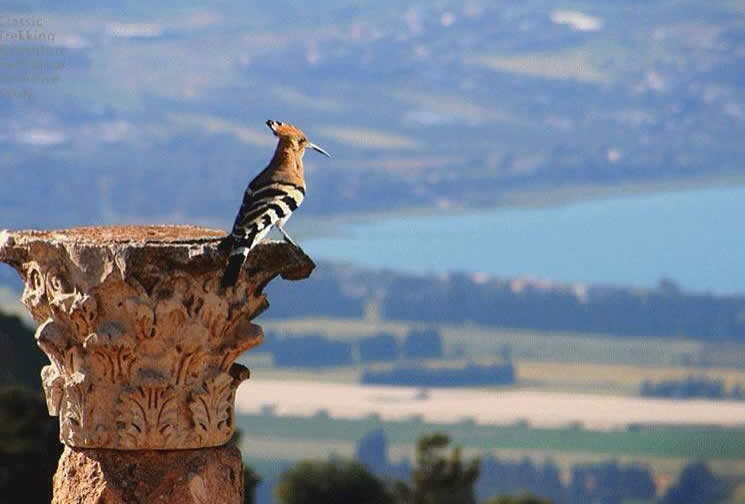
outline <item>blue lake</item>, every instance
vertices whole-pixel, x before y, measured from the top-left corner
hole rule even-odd
[[[454,215],[402,216],[342,224],[335,236],[302,240],[303,248],[317,259],[339,260],[359,265],[419,273],[450,271],[485,272],[500,276],[532,275],[557,281],[647,286],[654,286],[663,276],[672,279],[686,289],[720,293],[745,292],[745,186],[625,196],[609,199],[587,201],[549,208],[499,209],[487,212]]]

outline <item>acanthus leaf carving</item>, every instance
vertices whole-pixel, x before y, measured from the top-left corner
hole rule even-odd
[[[71,375],[64,387],[64,392],[60,410],[60,438],[67,444],[74,446],[95,446],[108,442],[109,434],[105,426],[95,423],[95,405],[91,400],[94,386],[83,373],[77,372]]]
[[[69,311],[69,316],[72,322],[75,326],[77,330],[77,334],[85,335],[91,332],[95,326],[97,315],[97,303],[95,297],[87,294],[82,294],[76,289],[72,296],[72,302]]]
[[[61,410],[61,436],[66,439],[69,439],[77,443],[82,443],[81,432],[86,425],[85,398],[88,392],[85,388],[84,380],[82,377],[76,376],[74,380],[67,384]]]
[[[233,425],[233,402],[235,390],[234,380],[229,374],[222,373],[204,382],[198,391],[193,392],[189,407],[192,413],[192,420],[194,424],[194,434],[202,445],[211,446],[224,443],[232,435]]]
[[[85,336],[94,325],[98,313],[96,299],[92,296],[82,292],[80,288],[72,284],[65,269],[56,264],[48,267],[45,273],[37,263],[29,263],[26,268],[26,286],[22,301],[34,312],[35,316],[49,317],[61,324],[71,326],[70,331],[73,337]]]
[[[194,350],[196,351],[186,352],[177,360],[176,379],[176,384],[181,385],[186,385],[191,384],[199,373],[195,370],[199,370],[204,364],[206,353],[200,350]]]
[[[125,300],[124,304],[128,313],[133,320],[133,323],[136,334],[139,339],[146,339],[154,336],[154,332],[155,314],[153,309],[147,304],[138,298],[130,297]]]
[[[73,344],[70,337],[67,329],[51,319],[49,319],[38,327],[35,336],[38,345],[48,357],[60,376],[69,377],[79,370],[81,358],[81,349]]]
[[[43,367],[41,373],[42,385],[45,395],[48,411],[50,416],[57,416],[59,414],[64,393],[64,379],[60,374],[56,365],[48,365]]]
[[[117,421],[121,426],[119,432],[120,442],[123,447],[132,449],[156,446],[166,448],[179,446],[179,431],[177,423],[177,395],[175,389],[171,386],[160,387],[152,386],[140,386],[125,392],[121,398]]]
[[[25,279],[26,277],[25,287],[21,301],[25,305],[36,315],[40,311],[47,311],[45,306],[46,298],[46,284],[40,266],[35,262],[29,262],[25,267]]]
[[[111,383],[115,383],[127,381],[131,378],[132,370],[136,360],[135,344],[134,337],[130,334],[125,334],[117,323],[106,323],[99,327],[96,332],[88,335],[84,342],[84,348],[96,358],[102,369],[101,376]]]
[[[227,372],[239,355],[249,349],[262,343],[264,336],[263,329],[258,325],[251,322],[248,317],[238,319],[228,332],[226,332],[223,338],[223,345],[217,349],[220,356],[219,370]]]

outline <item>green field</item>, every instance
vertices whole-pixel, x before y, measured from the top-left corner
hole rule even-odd
[[[693,340],[634,337],[616,337],[600,334],[584,334],[560,332],[546,332],[512,329],[491,328],[468,325],[439,325],[443,335],[445,356],[483,357],[496,354],[507,344],[516,359],[546,360],[560,362],[587,362],[613,364],[630,364],[648,366],[663,366],[678,365],[685,356],[703,351],[704,344]],[[422,323],[391,322],[370,320],[313,318],[280,321],[267,321],[261,322],[266,329],[290,334],[295,333],[318,332],[334,339],[351,341],[383,331],[390,332],[402,339],[410,328],[422,327]]]
[[[692,340],[651,338],[622,338],[599,334],[595,335],[491,328],[469,325],[444,325],[440,327],[443,336],[444,354],[443,364],[470,361],[486,363],[497,361],[502,351],[508,347],[517,368],[517,386],[556,391],[636,395],[643,380],[659,381],[669,379],[681,379],[691,375],[704,375],[711,379],[721,379],[727,388],[745,383],[745,344],[710,345]],[[314,318],[263,322],[265,329],[288,335],[315,332],[330,338],[355,343],[361,338],[384,331],[390,332],[402,341],[409,329],[421,327],[418,323],[388,322],[370,318],[362,320]],[[361,367],[357,365],[318,370],[277,369],[272,367],[271,357],[259,348],[245,355],[244,363],[270,379],[310,379],[329,382],[354,383],[359,381]],[[706,362],[707,366],[692,366],[689,362]]]
[[[678,427],[639,428],[626,431],[599,432],[576,428],[538,429],[523,425],[500,426],[480,426],[466,421],[451,426],[410,420],[401,422],[383,422],[373,417],[355,420],[329,418],[323,415],[312,417],[280,417],[268,415],[238,415],[235,424],[243,433],[242,449],[246,462],[266,478],[276,478],[284,468],[302,459],[324,459],[330,456],[354,457],[357,440],[374,429],[383,428],[388,442],[389,459],[397,461],[407,457],[412,462],[415,454],[415,441],[420,435],[439,431],[449,433],[455,444],[462,447],[465,456],[471,457],[491,454],[503,460],[521,461],[528,457],[534,464],[550,460],[558,466],[564,477],[568,478],[573,465],[580,463],[597,463],[615,459],[623,464],[638,463],[648,465],[663,486],[677,478],[681,468],[692,460],[704,460],[720,475],[739,481],[745,477],[745,429],[688,428]]]
[[[485,450],[512,449],[575,452],[604,454],[610,458],[623,456],[719,459],[734,460],[745,459],[745,429],[694,428],[688,427],[640,427],[623,431],[591,431],[578,428],[535,428],[524,425],[498,426],[483,426],[466,421],[455,424],[426,423],[415,420],[400,422],[380,422],[377,418],[353,419],[332,419],[320,414],[310,418],[264,415],[240,415],[236,420],[237,425],[246,436],[273,437],[291,440],[321,440],[356,441],[371,430],[382,427],[389,441],[394,444],[414,442],[418,436],[428,432],[443,431],[448,432],[456,443],[465,447]]]

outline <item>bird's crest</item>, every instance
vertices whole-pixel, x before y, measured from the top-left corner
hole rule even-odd
[[[267,125],[277,137],[295,137],[304,138],[305,134],[298,128],[290,124],[272,120],[267,120],[266,123]]]
[[[298,151],[302,155],[306,147],[313,149],[326,156],[330,157],[329,153],[315,144],[309,141],[303,131],[296,127],[290,124],[272,120],[267,120],[266,124],[280,140],[279,149],[283,145],[292,145],[293,150]]]

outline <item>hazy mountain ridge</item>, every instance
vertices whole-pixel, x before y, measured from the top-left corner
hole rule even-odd
[[[308,280],[286,287],[269,286],[268,293],[272,306],[265,316],[272,319],[314,317],[357,319],[372,310],[384,320],[416,321],[431,324],[474,324],[482,326],[545,331],[551,333],[572,332],[593,335],[606,334],[621,337],[659,337],[671,340],[689,339],[721,345],[745,343],[745,297],[741,295],[721,296],[683,291],[670,280],[662,280],[658,287],[651,289],[579,284],[563,284],[531,278],[502,279],[482,274],[468,274],[456,273],[424,276],[368,270],[322,263]],[[732,358],[721,360],[737,367],[742,352],[734,347],[727,349]],[[709,357],[692,357],[691,365],[698,358],[704,366]]]
[[[623,2],[602,5],[567,2],[549,7],[539,2],[505,2],[496,7],[481,1],[428,4],[384,2],[365,8],[332,1],[312,4],[284,1],[258,6],[199,7],[174,2],[125,18],[110,10],[92,11],[85,1],[64,10],[38,2],[35,11],[65,50],[59,83],[33,86],[31,102],[0,97],[0,160],[5,182],[0,188],[2,227],[55,226],[144,221],[201,221],[228,226],[244,185],[268,161],[273,142],[262,123],[268,117],[296,122],[335,156],[330,160],[306,157],[311,195],[302,209],[305,216],[409,208],[490,207],[515,193],[577,186],[656,182],[739,174],[745,128],[745,19],[735,3]],[[8,77],[2,87],[20,86]]]

